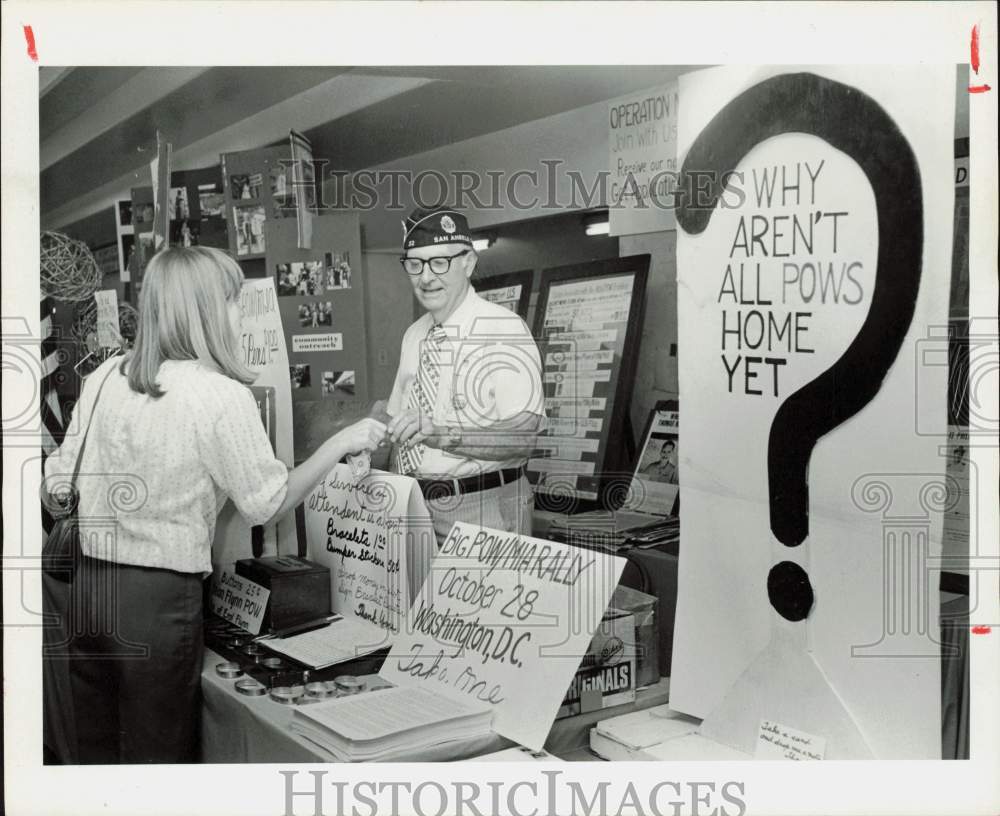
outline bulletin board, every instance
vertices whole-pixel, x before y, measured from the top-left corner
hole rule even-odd
[[[478,295],[488,301],[504,306],[519,315],[523,320],[527,320],[534,270],[527,269],[498,275],[494,275],[474,282],[474,287]]]
[[[296,212],[292,181],[291,150],[289,143],[267,148],[222,154],[221,171],[227,217],[229,249],[234,258],[242,262],[267,258],[268,251],[265,225],[280,220],[291,220],[294,227]]]
[[[267,222],[265,233],[267,274],[274,280],[289,359],[293,406],[297,421],[316,412],[329,416],[356,415],[368,406],[367,354],[364,321],[365,308],[364,281],[359,269],[361,251],[359,218],[356,214],[336,213],[313,218],[312,249],[298,249],[296,218],[273,219]],[[311,444],[300,432],[297,424],[295,436],[297,449]]]
[[[536,453],[528,462],[529,478],[535,486],[538,506],[563,513],[619,504],[631,481],[625,425],[634,382],[650,257],[644,254],[543,270],[534,333],[543,362],[543,383],[548,421],[546,430],[539,437]]]

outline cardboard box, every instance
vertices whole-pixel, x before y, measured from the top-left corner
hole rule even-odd
[[[609,608],[591,641],[587,653],[582,659],[557,715],[557,719],[629,703],[635,701],[636,679],[636,658],[635,621],[633,615],[614,608]]]

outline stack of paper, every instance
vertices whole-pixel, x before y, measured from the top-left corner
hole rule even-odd
[[[346,616],[318,629],[289,637],[263,639],[258,642],[268,649],[279,653],[307,666],[319,669],[354,659],[391,646],[393,634],[377,625],[352,616]]]
[[[616,511],[597,510],[568,516],[558,517],[552,521],[548,534],[550,538],[585,548],[611,552],[634,546],[650,546],[665,542],[675,542],[679,537],[679,519],[672,517],[664,517],[622,510]]]
[[[487,704],[456,700],[419,686],[395,688],[343,697],[296,710],[291,724],[292,730],[333,754],[338,760],[351,762],[384,760],[399,754],[422,750],[444,742],[471,739],[489,735],[493,709]]]
[[[676,737],[696,733],[700,724],[698,720],[671,710],[667,704],[603,720],[590,731],[590,746],[592,751],[607,760],[622,761],[653,760],[653,756],[645,751],[653,746]]]

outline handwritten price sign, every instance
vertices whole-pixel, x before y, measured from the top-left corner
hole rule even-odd
[[[436,546],[431,521],[414,479],[374,470],[362,478],[355,477],[348,465],[338,465],[311,494],[306,503],[306,525],[309,557],[331,570],[333,611],[365,620],[391,632],[397,631],[416,590],[423,582],[431,554]]]

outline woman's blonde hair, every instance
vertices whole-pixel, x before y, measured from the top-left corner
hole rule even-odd
[[[203,247],[172,247],[155,254],[148,263],[143,277],[137,334],[134,349],[122,364],[122,371],[127,374],[130,387],[137,392],[160,398],[164,392],[156,382],[161,363],[166,360],[197,360],[244,384],[252,383],[256,376],[240,359],[238,340],[233,334],[228,313],[229,304],[238,302],[244,278],[241,268],[229,255],[218,249]]]

